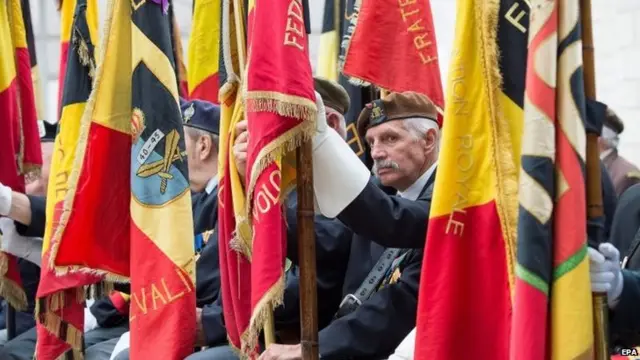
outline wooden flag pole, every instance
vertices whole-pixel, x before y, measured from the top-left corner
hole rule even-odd
[[[312,153],[312,138],[304,140],[296,150],[296,171],[298,246],[298,260],[300,273],[299,280],[300,310],[300,323],[301,329],[300,340],[303,360],[319,360],[317,301],[316,246],[314,218],[315,213],[314,204]],[[341,1],[337,0],[335,4],[338,9],[334,9],[334,16],[338,12]],[[339,25],[335,22],[336,32],[339,32]],[[307,39],[307,49],[309,44]]]
[[[586,165],[587,201],[588,215],[590,219],[597,219],[603,216],[600,161],[597,134],[587,133]],[[583,50],[583,61],[585,94],[588,99],[596,100],[595,81],[594,48],[593,43],[593,32],[590,0],[580,0]],[[594,344],[595,360],[610,360],[608,341],[608,315],[607,298],[605,293],[593,293]]]
[[[318,336],[317,297],[315,233],[314,230],[314,202],[312,156],[312,147],[311,138],[303,142],[297,150],[297,198],[298,252],[300,272],[300,303],[302,360],[315,360],[319,359]]]

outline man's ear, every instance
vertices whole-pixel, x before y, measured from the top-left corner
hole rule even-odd
[[[435,148],[437,148],[437,133],[435,129],[428,129],[424,137],[425,143],[425,147],[426,152],[430,153],[430,152],[434,151]]]
[[[340,119],[335,113],[331,112],[330,111],[327,115],[326,119],[327,121],[327,125],[337,131],[339,130],[340,124]]]
[[[213,144],[210,138],[206,136],[201,136],[198,141],[198,145],[200,157],[200,160],[206,160],[210,155],[212,151],[212,148]]]

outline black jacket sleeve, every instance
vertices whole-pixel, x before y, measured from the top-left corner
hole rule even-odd
[[[46,221],[46,198],[44,197],[27,195],[30,201],[30,205],[32,214],[31,217],[31,224],[27,225],[17,222],[15,222],[17,232],[23,236],[34,237],[44,237]]]
[[[227,342],[227,334],[224,322],[222,303],[222,296],[219,296],[214,303],[205,305],[202,309],[201,320],[204,331],[206,346],[212,347],[224,344]]]
[[[197,307],[203,307],[207,304],[211,304],[219,297],[220,285],[220,272],[218,248],[218,233],[216,229],[203,249],[196,263],[196,293]]]
[[[109,297],[105,295],[105,297],[98,299],[94,303],[90,308],[91,313],[95,316],[98,324],[102,328],[110,328],[119,326],[128,322],[128,315],[120,312],[116,308]]]
[[[342,289],[349,258],[353,233],[337,219],[330,219],[317,214],[314,219],[314,225],[316,252],[318,323],[320,329],[329,324],[338,308],[342,295]],[[291,206],[286,209],[287,213],[287,251],[288,257],[294,264],[299,265],[298,258],[298,244],[296,208]],[[289,289],[285,290],[285,300],[299,302],[299,292],[297,280],[292,279],[286,283]],[[294,314],[295,309],[287,311],[285,316]],[[284,302],[284,306],[295,307]],[[276,321],[283,320],[283,318],[276,318]],[[299,319],[299,310],[296,318]],[[292,296],[295,291],[296,297]]]
[[[619,301],[614,310],[610,312],[609,321],[609,330],[611,334],[612,343],[626,347],[636,346],[640,340],[640,312],[637,305],[640,304],[640,272],[629,270],[622,270],[623,280],[623,290]]]
[[[388,195],[374,183],[370,181],[352,203],[351,203],[339,214],[338,219],[356,234],[373,241],[385,247],[398,248],[424,248],[431,198],[431,191],[427,191],[416,201],[404,199],[398,196]]]
[[[375,293],[354,311],[347,315],[334,321],[319,333],[319,342],[320,354],[323,359],[378,358],[391,354],[409,332],[415,327],[416,319],[418,290],[422,259],[422,250],[413,250],[408,256],[400,278],[397,283],[387,286]]]

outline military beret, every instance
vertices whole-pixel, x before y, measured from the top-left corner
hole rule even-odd
[[[624,129],[624,125],[622,121],[613,110],[609,107],[607,107],[605,121],[605,125],[614,131],[618,134],[622,133]]]
[[[43,120],[38,122],[40,135],[40,139],[41,143],[50,142],[54,141],[58,131],[58,124],[52,124],[47,121]]]
[[[357,129],[360,136],[364,138],[368,129],[389,121],[412,118],[424,118],[432,120],[437,123],[441,127],[438,118],[437,108],[427,96],[416,92],[403,92],[401,93],[392,93],[383,99],[379,99],[367,104],[360,114],[357,121]]]
[[[332,108],[344,115],[349,110],[350,104],[350,99],[346,90],[339,84],[337,82],[319,77],[314,77],[314,88],[322,97],[324,105]]]
[[[181,99],[181,108],[184,126],[200,129],[219,136],[220,116],[220,107],[210,102],[199,100],[195,100],[185,101]]]

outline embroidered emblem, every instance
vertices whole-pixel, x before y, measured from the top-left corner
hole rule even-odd
[[[193,102],[183,113],[183,120],[185,124],[186,124],[190,123],[191,119],[195,113],[195,110]]]
[[[183,154],[180,152],[179,143],[180,136],[176,129],[171,130],[165,137],[164,155],[162,159],[149,163],[145,163],[148,157],[146,154],[150,154],[163,136],[162,132],[158,128],[147,141],[138,155],[139,162],[142,159],[142,164],[136,173],[137,177],[146,178],[157,175],[161,178],[160,193],[164,194],[166,190],[168,181],[174,178],[169,171],[173,163],[179,160],[183,162]]]
[[[382,107],[380,106],[379,101],[374,101],[372,104],[370,119],[372,121],[374,121],[379,118],[385,115]]]

